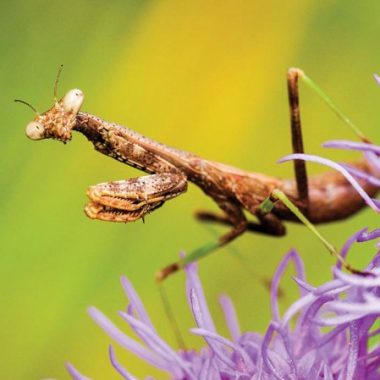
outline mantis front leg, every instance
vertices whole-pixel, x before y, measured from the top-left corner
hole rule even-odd
[[[86,215],[92,219],[96,219],[104,221],[121,222],[131,222],[141,218],[164,204],[164,202],[177,196],[183,193],[187,190],[187,178],[181,174],[173,173],[163,173],[100,184],[92,186],[88,189],[87,194],[90,200],[85,209]]]

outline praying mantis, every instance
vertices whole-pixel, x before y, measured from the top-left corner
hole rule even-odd
[[[298,160],[294,161],[295,179],[285,180],[263,174],[244,171],[236,168],[202,158],[194,154],[167,146],[146,137],[130,129],[114,123],[105,121],[96,116],[80,111],[84,97],[80,89],[69,90],[64,97],[57,101],[57,85],[62,66],[56,78],[54,90],[54,105],[41,115],[28,103],[21,101],[31,107],[36,113],[34,120],[27,124],[26,134],[31,140],[53,139],[66,143],[72,138],[72,131],[80,132],[92,143],[97,151],[149,174],[145,176],[99,184],[89,187],[87,193],[89,201],[85,208],[86,215],[92,219],[115,222],[131,222],[143,218],[160,207],[166,202],[186,192],[188,182],[195,184],[220,207],[224,214],[205,211],[196,212],[197,219],[204,222],[210,222],[229,226],[230,230],[209,246],[202,247],[184,260],[175,262],[158,272],[156,280],[161,281],[183,267],[187,262],[194,261],[229,243],[247,231],[274,236],[284,236],[286,231],[283,221],[300,222],[293,212],[282,202],[277,202],[267,211],[262,207],[268,199],[273,199],[274,191],[280,191],[296,206],[311,223],[324,223],[346,218],[360,210],[364,204],[362,199],[345,179],[337,172],[328,172],[308,178],[304,161]],[[298,82],[300,78],[311,83],[302,70],[294,68],[288,70],[287,78],[293,153],[304,153],[299,104]],[[363,159],[350,165],[370,174],[374,174],[370,165]],[[364,189],[370,196],[374,196],[379,189],[368,182],[358,180]],[[256,218],[256,221],[248,221],[244,210]],[[346,269],[359,273],[345,262]],[[363,141],[370,142],[363,136]]]

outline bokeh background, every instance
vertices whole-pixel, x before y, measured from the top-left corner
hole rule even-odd
[[[66,65],[58,88],[60,94],[76,86],[86,93],[83,110],[130,127],[158,141],[249,170],[287,177],[292,176],[291,164],[276,165],[276,160],[290,152],[290,142],[286,88],[286,69],[292,66],[302,67],[375,142],[380,140],[379,119],[380,89],[373,80],[372,73],[380,70],[379,21],[380,3],[348,1],[131,1],[68,0],[64,1],[4,1],[0,2],[0,113],[1,117],[0,182],[0,284],[1,288],[0,337],[0,379],[68,379],[63,364],[70,360],[84,373],[95,379],[118,379],[108,360],[107,351],[110,340],[87,315],[86,308],[94,304],[123,326],[116,312],[127,304],[118,281],[120,274],[126,274],[137,289],[162,336],[176,345],[153,279],[156,270],[176,259],[180,249],[191,250],[214,239],[224,229],[205,227],[191,218],[194,209],[216,207],[196,187],[190,186],[188,193],[170,202],[142,222],[126,225],[91,221],[83,215],[86,188],[91,184],[135,176],[141,173],[97,153],[82,135],[76,134],[66,146],[55,141],[32,142],[24,136],[24,126],[34,117],[30,110],[12,102],[16,98],[25,99],[43,111],[52,105],[54,80],[60,63]],[[228,248],[200,262],[200,272],[213,316],[221,333],[227,335],[217,300],[219,293],[228,293],[235,302],[242,328],[264,331],[270,317],[268,294],[256,279],[262,275],[271,276],[283,255],[292,247],[296,247],[306,262],[308,278],[315,285],[329,278],[332,260],[317,240],[302,226],[288,225],[288,237],[277,239],[246,234]],[[308,152],[341,159],[355,159],[357,155],[323,150],[319,144],[331,138],[355,138],[308,88],[301,88],[305,144]],[[182,272],[166,282],[165,286],[187,345],[198,349],[204,342],[186,332],[194,325],[184,297],[184,277]],[[334,245],[340,247],[348,236],[362,226],[378,226],[378,216],[366,210],[350,220],[319,227]],[[166,376],[116,346],[118,359],[139,378],[150,373],[162,379]],[[367,244],[351,260],[357,265],[364,265],[374,250]],[[284,285],[283,309],[295,298],[295,290],[289,279]],[[319,172],[324,169],[309,164],[309,172]]]

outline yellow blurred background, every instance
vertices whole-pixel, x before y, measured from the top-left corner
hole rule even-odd
[[[76,134],[67,146],[54,141],[31,142],[24,135],[24,127],[33,117],[31,110],[13,103],[14,98],[26,99],[42,112],[52,105],[54,80],[60,63],[65,65],[59,87],[59,95],[76,86],[85,92],[84,111],[127,126],[158,141],[245,169],[286,177],[293,176],[291,164],[276,165],[277,159],[291,152],[286,87],[286,70],[292,66],[302,67],[374,141],[380,141],[379,114],[380,91],[371,74],[380,70],[379,21],[380,3],[347,1],[136,1],[67,0],[63,1],[5,1],[0,2],[0,111],[1,115],[0,258],[1,311],[0,316],[0,379],[19,379],[68,378],[63,363],[68,360],[93,379],[118,379],[109,362],[107,352],[110,339],[87,317],[86,308],[93,304],[124,327],[116,312],[127,304],[118,280],[123,273],[132,281],[162,336],[175,346],[175,341],[165,316],[153,278],[155,271],[176,259],[181,248],[190,251],[210,241],[225,229],[204,226],[193,220],[194,209],[217,209],[195,186],[190,186],[188,193],[170,202],[141,222],[126,225],[91,221],[83,215],[88,185],[140,175],[137,171],[97,153],[82,135]],[[292,247],[296,247],[305,261],[310,282],[317,284],[329,278],[332,260],[316,239],[302,226],[288,225],[288,237],[277,239],[247,234],[231,245],[200,262],[200,273],[214,318],[221,334],[227,335],[217,298],[220,293],[228,293],[235,302],[242,328],[263,332],[270,318],[269,296],[251,273],[272,275],[282,256]],[[307,88],[301,88],[301,104],[306,152],[342,159],[355,159],[357,154],[323,151],[319,144],[328,139],[355,137]],[[184,297],[184,276],[182,272],[164,284],[188,346],[198,348],[205,343],[187,332],[194,324]],[[361,227],[378,225],[377,216],[367,210],[349,220],[319,228],[339,248],[348,236]],[[161,379],[166,376],[116,346],[118,359],[138,378],[151,373]],[[362,266],[368,261],[373,248],[369,245],[350,261]],[[296,297],[295,288],[288,279],[282,307],[286,307]],[[311,174],[324,169],[310,165]]]

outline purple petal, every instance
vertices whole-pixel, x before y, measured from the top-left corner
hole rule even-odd
[[[338,294],[350,288],[350,286],[344,284],[343,285],[341,281],[337,280],[332,280],[322,285],[315,289],[314,294],[318,296],[321,295],[329,295]]]
[[[347,324],[343,324],[336,327],[330,331],[326,334],[321,337],[320,338],[315,344],[314,348],[320,348],[328,344],[339,334],[343,333],[348,327],[348,325]]]
[[[223,310],[227,326],[231,335],[233,341],[238,341],[238,340],[241,335],[241,333],[237,317],[236,311],[231,300],[228,296],[224,295],[221,295],[219,299],[220,304]]]
[[[138,329],[134,328],[134,326],[131,326],[131,327],[139,338],[143,341],[145,345],[160,356],[165,357],[165,360],[169,360],[170,361],[166,356],[161,354],[164,352],[162,352],[153,344],[151,339],[149,335],[143,333]],[[127,313],[133,318],[137,320],[137,319],[134,315],[134,310],[133,306],[129,304],[127,307]],[[153,335],[154,335],[158,334],[148,326],[146,327],[149,328]]]
[[[89,314],[98,325],[113,339],[123,347],[125,348],[149,363],[161,369],[170,370],[167,365],[166,361],[159,357],[151,351],[147,349],[137,342],[126,335],[107,318],[104,314],[94,307],[90,307],[88,310]]]
[[[201,283],[198,276],[198,267],[196,263],[191,263],[185,266],[185,270],[187,275],[186,280],[187,296],[189,305],[192,305],[191,297],[191,293],[193,290],[196,294],[197,301],[199,306],[198,320],[196,320],[198,327],[204,328],[211,332],[216,332],[216,329],[207,305],[207,302],[203,290]]]
[[[365,172],[361,170],[346,163],[341,162],[340,165],[345,168],[348,172],[358,179],[364,180],[372,185],[380,187],[380,180],[376,177]]]
[[[91,380],[91,379],[81,374],[71,363],[67,362],[65,365],[66,368],[73,380]]]
[[[378,313],[380,314],[380,300],[376,297],[371,297],[368,293],[365,297],[367,302],[360,302],[356,303],[348,301],[337,301],[329,303],[328,309],[336,312],[355,313],[360,314],[365,313],[369,315],[371,314]]]
[[[284,327],[280,325],[278,326],[274,326],[281,337],[283,342],[283,344],[288,355],[288,357],[287,362],[291,369],[291,372],[297,374],[297,368],[294,362],[294,357],[293,346],[288,332],[288,328],[284,328]]]
[[[376,73],[374,74],[373,75],[375,80],[380,86],[380,78]]]
[[[350,337],[349,352],[347,360],[346,375],[346,380],[350,380],[354,378],[354,376],[357,364],[358,359],[359,343],[359,334],[357,322],[353,322],[350,326]]]
[[[372,152],[380,154],[380,147],[376,145],[370,143],[356,142],[345,140],[330,140],[321,145],[326,148],[334,148],[352,150],[368,152]]]
[[[325,295],[333,295],[338,294],[350,288],[350,285],[342,285],[341,281],[337,280],[333,280],[315,289],[313,293],[310,293],[302,297],[296,301],[288,308],[283,317],[281,323],[282,326],[286,326],[289,322],[292,317],[294,316],[304,308],[311,304],[318,297]]]
[[[304,308],[305,308],[310,304],[317,298],[314,294],[310,293],[294,302],[285,312],[281,322],[282,326],[286,326],[290,321],[292,317],[293,317]]]
[[[315,323],[321,326],[335,326],[344,324],[349,323],[362,318],[366,316],[366,315],[367,314],[364,313],[360,314],[347,314],[334,317],[322,318],[318,318],[314,320]]]
[[[116,370],[124,379],[129,380],[137,380],[134,376],[129,373],[124,367],[120,365],[116,358],[114,350],[111,344],[109,347],[109,355],[111,363]]]
[[[324,364],[324,370],[323,375],[324,373],[323,378],[325,380],[334,380],[333,376],[333,372],[332,374],[330,367],[326,364]]]
[[[199,374],[199,380],[212,380],[212,377],[210,377],[211,372],[210,370],[212,362],[212,360],[211,358],[207,358],[203,363],[201,370]]]
[[[366,204],[379,214],[380,209],[374,200],[368,196],[368,195],[360,185],[355,179],[345,168],[338,164],[332,161],[318,156],[305,154],[291,154],[279,160],[280,163],[292,160],[301,160],[313,162],[328,166],[340,172],[353,187],[363,199],[366,203]]]
[[[363,228],[351,236],[345,243],[340,252],[341,257],[346,258],[347,254],[353,243],[357,241],[358,237],[362,236],[362,235],[366,230],[367,232],[367,228]],[[342,268],[342,262],[338,260],[336,267],[340,269]]]
[[[298,254],[295,250],[291,250],[284,258],[280,263],[273,277],[272,281],[271,290],[270,289],[271,295],[272,317],[274,321],[280,321],[280,316],[278,304],[278,299],[277,299],[280,280],[290,261],[293,260],[296,268],[296,272],[298,276],[303,281],[305,276],[304,271],[303,263]],[[306,293],[301,287],[301,295]]]
[[[226,346],[231,348],[237,353],[238,353],[244,362],[244,366],[246,370],[251,371],[253,371],[254,367],[252,362],[250,358],[247,354],[242,348],[235,344],[231,342],[227,339],[215,333],[209,332],[207,330],[199,328],[193,328],[189,330],[194,334],[202,336],[206,339],[207,338],[214,340]]]
[[[347,274],[340,270],[336,268],[333,268],[333,272],[337,279],[338,279],[347,284],[356,286],[361,287],[369,287],[380,286],[380,277],[378,271],[374,270],[370,273],[377,274],[377,276],[372,277],[366,276],[366,277],[358,275],[351,274]]]
[[[263,363],[266,368],[267,371],[277,379],[280,380],[286,380],[288,377],[281,374],[274,365],[272,361],[269,356],[269,345],[271,341],[275,331],[275,327],[273,322],[271,322],[267,330],[263,340],[261,351],[262,351],[262,355]]]
[[[302,355],[298,362],[297,369],[298,374],[298,378],[303,378],[300,376],[311,376],[309,375],[313,372],[312,369],[316,362],[317,358],[316,352],[310,351],[305,354]]]
[[[209,346],[217,357],[225,364],[229,367],[233,369],[235,368],[235,364],[233,362],[228,356],[219,344],[216,344],[211,340],[205,337],[204,339],[205,339]],[[197,321],[202,320],[201,311],[197,296],[195,289],[191,289],[190,292],[190,299],[192,311],[196,321],[199,327],[201,327]]]
[[[147,325],[154,331],[156,331],[138,295],[134,288],[128,279],[124,276],[122,276],[121,279],[121,283],[124,290],[130,302],[134,309],[137,313],[141,321]]]
[[[372,231],[368,231],[368,227],[367,229],[366,227],[358,237],[357,240],[359,242],[363,242],[380,238],[380,228],[378,228]]]
[[[314,290],[317,289],[306,282],[302,280],[297,277],[293,276],[293,280],[297,283],[298,286],[305,290],[306,294],[316,291]]]
[[[147,326],[142,322],[124,312],[119,312],[123,319],[133,328],[139,331],[139,335],[141,334],[145,336],[144,340],[150,342],[151,348],[159,354],[168,361],[170,366],[178,365],[184,372],[190,376],[192,376],[191,372],[189,372],[190,368],[189,369],[190,365],[181,359],[181,357],[164,341],[154,332]],[[173,370],[173,368],[170,369]]]
[[[379,157],[376,153],[372,152],[365,152],[364,155],[367,161],[371,168],[375,173],[379,173],[380,171],[380,161]]]
[[[307,352],[309,348],[312,349],[314,345],[314,339],[316,327],[312,323],[313,320],[318,313],[320,308],[327,302],[333,299],[333,297],[324,295],[318,298],[302,313],[297,322],[297,328],[298,332],[299,342],[296,342],[297,346],[298,346],[297,353],[301,354]]]

